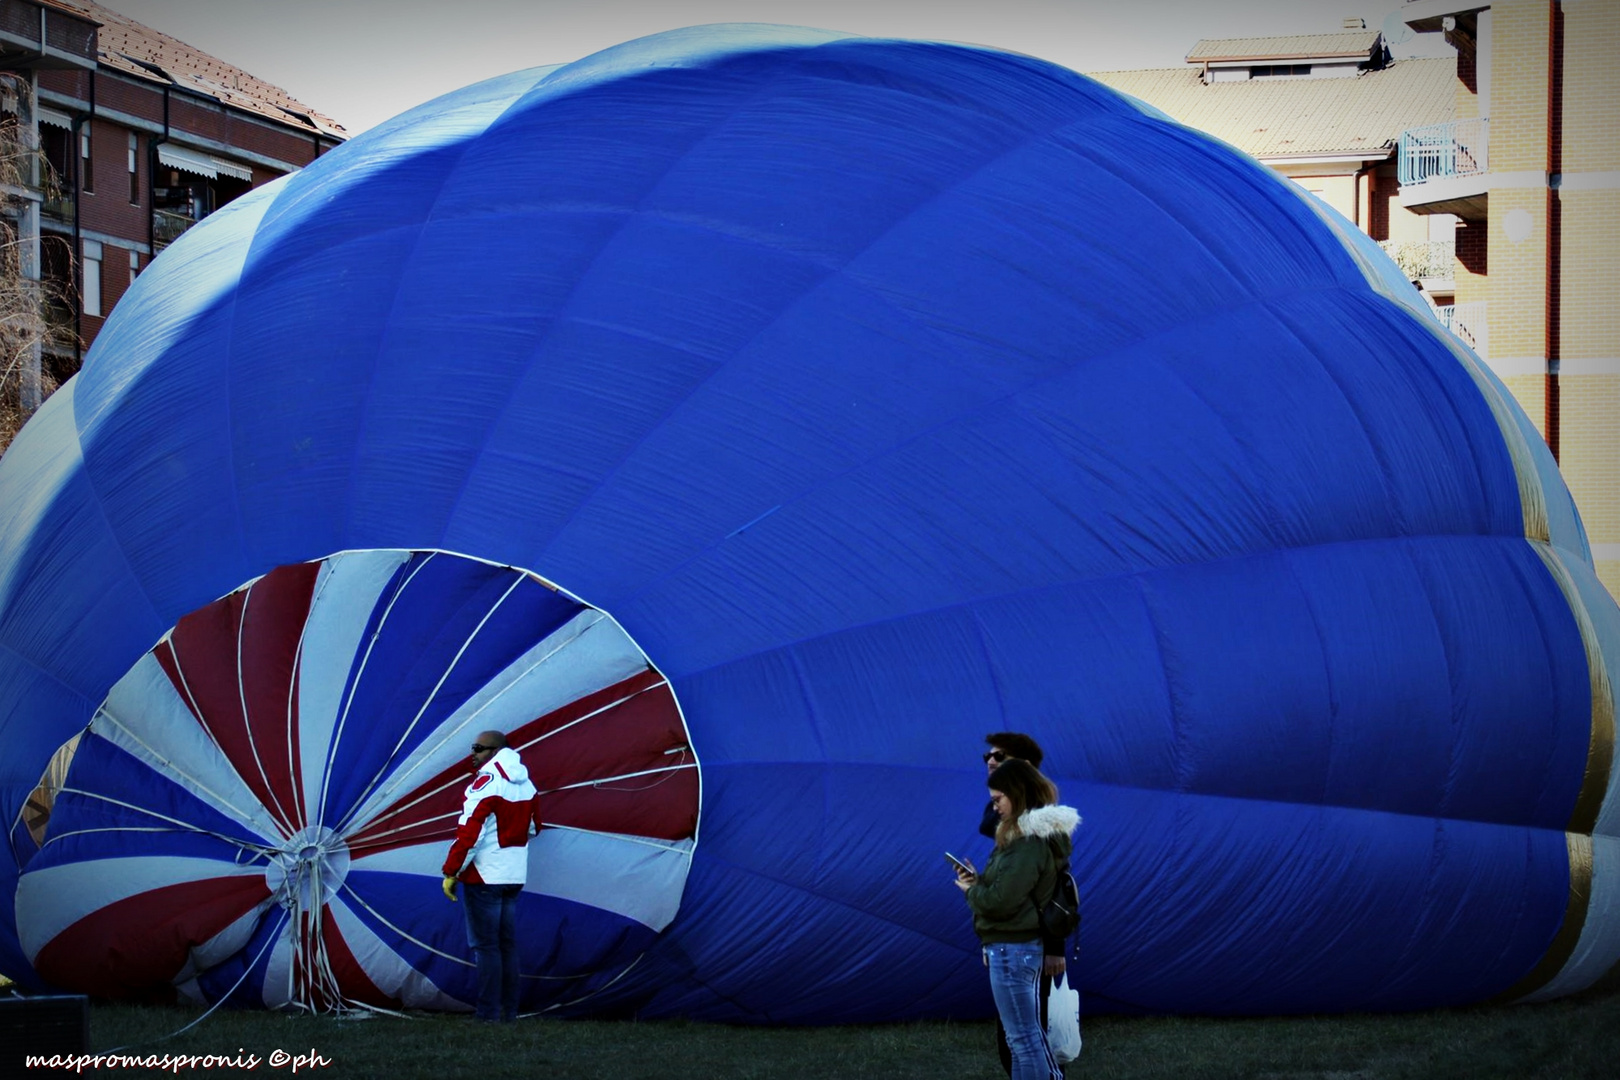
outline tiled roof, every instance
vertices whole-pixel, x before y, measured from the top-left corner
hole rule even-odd
[[[56,7],[77,12],[101,25],[98,34],[99,64],[123,73],[206,95],[226,104],[307,131],[340,138],[347,135],[341,125],[290,97],[285,91],[212,56],[90,0],[53,0]]]
[[[73,2],[73,0],[34,0],[39,6],[63,11],[84,18],[94,18],[86,15],[84,9],[87,5]]]
[[[1297,59],[1316,57],[1333,57],[1368,56],[1380,35],[1378,30],[1358,30],[1325,34],[1200,40],[1186,56],[1189,63],[1224,61]]]
[[[1260,159],[1377,151],[1395,145],[1403,129],[1450,121],[1454,118],[1456,66],[1452,59],[1413,59],[1394,62],[1387,67],[1341,78],[1268,78],[1203,84],[1198,67],[1089,73],[1090,77],[1152,105],[1180,122],[1213,135]]]

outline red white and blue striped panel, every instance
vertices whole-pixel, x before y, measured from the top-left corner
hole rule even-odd
[[[110,997],[182,996],[328,1008],[349,1004],[464,1009],[475,994],[461,911],[438,894],[438,878],[471,770],[469,745],[482,730],[503,730],[531,770],[549,829],[530,845],[522,951],[526,1009],[562,1005],[623,972],[677,913],[697,833],[700,787],[697,761],[670,686],[612,618],[525,572],[443,552],[346,552],[318,562],[281,567],[184,618],[113,687],[80,743],[17,892],[19,935],[38,972],[56,985]]]

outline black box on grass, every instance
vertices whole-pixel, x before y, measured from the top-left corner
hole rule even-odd
[[[21,1069],[27,1056],[82,1054],[88,1050],[88,998],[82,995],[0,996],[0,1072],[16,1076],[11,1070]]]

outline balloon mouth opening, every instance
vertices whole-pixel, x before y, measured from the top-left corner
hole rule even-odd
[[[265,881],[273,899],[282,907],[294,911],[314,911],[339,893],[344,884],[351,862],[350,848],[336,832],[317,824],[300,831],[270,854],[265,872]]]
[[[175,930],[186,986],[235,955],[263,974],[264,1005],[340,1009],[392,978],[386,1004],[444,1010],[472,997],[462,965],[401,979],[397,970],[444,936],[447,918],[460,930],[460,910],[422,909],[412,897],[422,881],[438,882],[468,785],[466,746],[479,732],[499,729],[522,758],[540,795],[544,828],[530,846],[531,877],[523,896],[559,938],[537,944],[525,980],[534,1008],[561,1009],[612,986],[677,915],[695,845],[701,796],[698,758],[672,687],[613,617],[527,570],[444,551],[377,549],[341,552],[313,562],[280,566],[184,617],[111,688],[89,725],[57,750],[11,834],[21,862],[86,863],[129,856],[129,845],[160,835],[143,891],[180,897],[182,891],[228,893],[233,899]],[[392,953],[374,979],[362,960],[334,975],[322,956],[380,956]],[[149,972],[153,987],[181,978],[166,962]],[[263,890],[240,888],[262,873]],[[280,911],[282,930],[265,921]]]

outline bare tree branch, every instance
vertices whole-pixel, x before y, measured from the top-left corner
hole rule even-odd
[[[27,418],[22,407],[23,382],[30,358],[39,349],[52,343],[72,347],[74,338],[61,315],[71,316],[75,304],[60,286],[28,278],[23,272],[23,254],[16,223],[29,190],[49,203],[63,199],[62,184],[42,152],[31,146],[15,117],[0,116],[0,454],[6,450]],[[41,400],[54,391],[58,384],[47,364],[39,376]],[[41,244],[60,243],[71,260],[63,237],[42,236]]]

